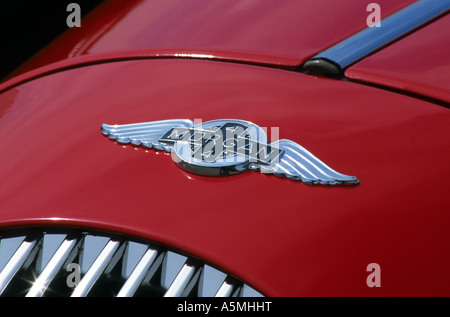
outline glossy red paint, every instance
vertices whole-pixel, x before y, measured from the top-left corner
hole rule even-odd
[[[239,277],[268,296],[450,296],[448,242],[450,166],[450,112],[443,107],[405,96],[352,83],[311,77],[298,73],[257,66],[212,61],[155,59],[115,62],[76,68],[33,80],[6,91],[0,95],[0,180],[0,228],[36,225],[80,226],[119,232],[154,240],[185,250]],[[204,119],[233,118],[253,121],[262,127],[280,127],[280,137],[298,142],[336,170],[359,177],[361,184],[351,187],[312,186],[250,171],[235,176],[211,178],[189,174],[176,166],[169,155],[131,146],[121,146],[101,134],[101,123],[120,124],[173,118]],[[373,262],[380,264],[382,271],[382,288],[370,288],[366,285],[367,265]]]
[[[137,54],[141,55],[154,56],[156,49],[176,57],[187,55],[205,55],[215,58],[292,67],[300,65],[309,57],[359,31],[366,27],[367,3],[359,0],[332,1],[326,0],[283,1],[263,0],[230,0],[224,1],[170,0],[136,1],[108,0],[83,20],[82,27],[69,30],[14,73],[14,76],[55,62],[85,55],[111,54],[124,59]],[[414,0],[381,0],[377,1],[382,7],[382,18],[389,15],[414,2]]]
[[[373,55],[366,58],[346,70],[345,75],[350,78],[361,81],[373,83],[395,88],[440,100],[450,103],[450,45],[448,35],[444,30],[450,30],[450,15],[446,15],[438,20],[413,33]]]

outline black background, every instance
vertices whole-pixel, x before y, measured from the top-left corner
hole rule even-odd
[[[84,16],[104,0],[32,0],[22,1],[24,0],[9,1],[1,0],[0,6],[0,80],[41,49],[52,40],[68,29],[66,22],[67,16],[72,12],[67,12],[67,6],[70,2],[80,4],[82,17]]]

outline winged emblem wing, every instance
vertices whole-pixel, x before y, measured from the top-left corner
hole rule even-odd
[[[279,159],[273,162],[269,165],[252,164],[248,167],[252,170],[259,170],[263,173],[272,173],[277,176],[290,178],[289,179],[301,181],[308,184],[316,184],[333,185],[346,184],[350,185],[359,183],[359,181],[356,177],[342,174],[332,169],[307,150],[298,144],[290,140],[283,139],[271,143],[271,146],[276,147],[283,151],[283,152]]]
[[[173,119],[171,120],[166,120],[120,125],[114,125],[102,124],[101,132],[105,135],[121,144],[131,144],[137,146],[142,146],[148,148],[154,148],[158,150],[165,150],[170,152],[173,145],[160,142],[160,138],[171,129],[179,127],[186,128],[191,128],[195,125],[193,121],[184,119]]]

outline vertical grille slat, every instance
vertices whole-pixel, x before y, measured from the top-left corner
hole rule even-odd
[[[41,240],[35,237],[27,237],[21,244],[14,254],[0,273],[0,295],[2,294],[8,285],[20,269],[26,264],[27,260],[34,257],[37,253]]]
[[[188,259],[179,272],[172,283],[167,291],[164,295],[164,297],[183,297],[188,296],[192,289],[200,283],[203,266],[195,260]]]
[[[85,297],[89,292],[92,288],[103,272],[105,271],[112,260],[114,255],[119,248],[121,242],[119,241],[110,240],[101,252],[79,283],[73,292],[71,297]]]
[[[79,239],[75,237],[67,237],[62,243],[53,255],[26,295],[26,297],[41,297],[47,289],[50,284],[63,265],[72,253],[72,251],[76,246]]]
[[[5,297],[87,297],[111,296],[124,297],[205,297],[264,296],[242,281],[208,264],[193,256],[154,242],[147,242],[137,238],[128,238],[123,235],[71,228],[30,228],[0,229],[0,296]]]

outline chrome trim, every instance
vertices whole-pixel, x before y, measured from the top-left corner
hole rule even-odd
[[[33,229],[27,230],[22,228],[15,230],[0,230],[0,253],[2,257],[0,273],[1,296],[99,296],[116,296],[120,297],[137,296],[184,296],[195,297],[230,296],[253,297],[262,295],[254,289],[228,274],[189,255],[152,242],[144,242],[139,239],[131,239],[121,235],[62,228]],[[74,278],[75,271],[68,268],[69,264],[78,264],[78,278]],[[78,284],[73,286],[75,280]]]
[[[228,276],[224,281],[223,283],[215,295],[215,297],[238,297],[242,295],[242,292],[243,284],[235,279]]]
[[[50,260],[36,280],[26,295],[26,297],[41,297],[44,293],[58,272],[63,266],[66,261],[71,257],[72,253],[76,246],[79,240],[76,238],[66,238],[61,244]]]
[[[195,261],[188,259],[172,283],[167,291],[164,295],[164,297],[186,297],[191,291],[195,286],[200,286],[201,278],[203,267],[201,266]]]
[[[120,241],[116,241],[110,240],[107,244],[103,249],[89,269],[76,287],[71,296],[72,297],[85,297],[89,292],[102,273],[104,272],[112,260],[114,255],[119,248],[120,244]]]
[[[325,61],[324,65],[334,64],[343,69],[371,53],[377,50],[418,27],[444,13],[450,9],[450,0],[420,0],[381,20],[381,27],[368,27],[352,36],[329,48],[319,53],[306,62],[302,69],[307,69],[314,66],[314,61],[321,60]]]
[[[150,279],[156,270],[162,263],[162,258],[163,254],[154,249],[149,248],[142,257],[139,261],[135,268],[122,287],[116,297],[128,297],[133,296],[137,289],[142,283],[147,275]]]
[[[17,273],[24,265],[29,258],[34,258],[37,253],[41,243],[41,239],[28,239],[26,238],[21,244],[0,273],[0,296]]]

